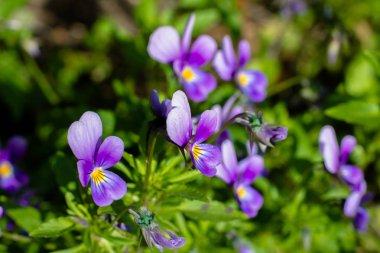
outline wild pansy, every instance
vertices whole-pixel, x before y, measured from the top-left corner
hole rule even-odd
[[[266,90],[268,85],[268,81],[266,77],[262,72],[256,70],[244,69],[251,56],[251,51],[249,43],[245,40],[240,40],[238,48],[238,56],[236,57],[230,36],[224,36],[222,43],[222,50],[219,50],[216,54],[213,62],[213,66],[220,78],[226,81],[235,80],[240,90],[250,98],[254,102],[262,102],[266,96]]]
[[[223,163],[218,166],[217,172],[217,176],[227,183],[233,186],[236,198],[243,212],[249,217],[255,217],[262,206],[263,202],[263,198],[261,194],[250,185],[257,177],[261,175],[264,169],[264,162],[262,157],[257,155],[251,155],[238,163],[236,153],[233,144],[230,140],[225,140],[221,145],[222,153]]]
[[[182,151],[185,150],[190,154],[190,157],[196,169],[197,169],[210,178],[216,174],[216,167],[221,161],[221,156],[219,148],[213,145],[202,143],[205,141],[214,133],[217,125],[217,116],[215,111],[207,110],[202,113],[194,136],[193,135],[193,127],[190,107],[186,96],[182,91],[178,91],[173,94],[172,103],[172,109],[168,114],[166,123],[168,136]]]
[[[124,149],[124,143],[119,137],[113,136],[109,136],[102,143],[102,123],[99,115],[94,112],[85,112],[78,121],[73,122],[68,131],[68,142],[72,151],[78,160],[77,164],[79,179],[83,187],[86,187],[91,180],[91,191],[94,202],[99,206],[104,206],[109,205],[115,200],[121,199],[127,191],[126,184],[117,174],[106,170],[114,165],[121,159]]]
[[[185,238],[177,236],[169,231],[165,231],[161,229],[154,219],[153,214],[145,207],[141,207],[138,214],[129,208],[129,211],[133,216],[136,223],[140,228],[142,232],[144,238],[148,246],[151,248],[154,246],[162,253],[164,248],[179,248],[183,246],[186,242]]]
[[[353,219],[354,225],[357,230],[363,232],[365,231],[369,220],[369,216],[366,210],[360,206],[366,201],[366,184],[363,173],[360,168],[347,163],[350,155],[356,145],[356,138],[350,135],[344,136],[339,147],[334,129],[332,126],[326,125],[321,129],[319,137],[319,148],[323,158],[326,170],[332,174],[337,175],[343,182],[349,186],[352,192],[345,202],[344,207],[344,215]]]
[[[250,133],[254,135],[260,143],[273,148],[272,142],[276,142],[281,141],[287,138],[287,128],[281,126],[264,123],[262,117],[262,113],[260,112],[256,114],[249,112],[244,113],[240,117],[236,119],[236,122],[245,126],[249,129]]]
[[[162,119],[166,120],[166,118],[168,114],[171,109],[171,102],[169,99],[165,99],[161,102],[160,102],[158,94],[156,90],[153,90],[151,93],[150,97],[151,109],[154,114],[158,119]]]
[[[216,42],[209,35],[200,35],[190,48],[192,32],[195,20],[195,16],[193,13],[187,22],[183,36],[181,40],[177,31],[172,26],[164,26],[156,29],[150,37],[147,50],[151,57],[161,63],[168,64],[172,66],[180,81],[184,86],[184,90],[191,100],[198,102],[203,101],[207,98],[209,93],[215,89],[217,84],[215,78],[210,74],[202,70],[201,68],[210,62],[213,58],[217,48]]]
[[[9,192],[13,192],[17,191],[26,184],[28,183],[29,179],[25,172],[22,171],[14,166],[14,163],[21,159],[24,155],[26,151],[27,147],[27,143],[25,139],[19,136],[13,136],[8,142],[5,148],[0,150],[0,188],[4,190]]]

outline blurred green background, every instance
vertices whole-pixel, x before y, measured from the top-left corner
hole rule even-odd
[[[380,116],[380,0],[313,0],[302,2],[303,6],[300,10],[293,10],[289,3],[302,1],[194,0],[167,1],[141,0],[80,0],[0,0],[0,138],[3,143],[14,134],[22,135],[29,140],[29,150],[21,166],[31,177],[31,186],[43,202],[41,209],[49,213],[65,213],[66,207],[56,179],[62,174],[53,166],[59,150],[71,156],[66,137],[68,126],[86,110],[98,111],[103,120],[105,135],[116,134],[124,139],[127,153],[138,155],[142,152],[138,144],[144,142],[148,121],[152,119],[147,98],[154,87],[164,97],[170,98],[177,87],[172,84],[169,68],[149,58],[146,49],[150,34],[160,25],[173,25],[181,34],[190,13],[197,14],[193,37],[203,33],[211,35],[220,43],[224,35],[230,34],[236,45],[242,37],[250,42],[253,56],[249,66],[263,71],[269,77],[268,99],[255,107],[263,111],[267,122],[281,124],[289,128],[289,138],[265,155],[265,163],[270,175],[254,184],[264,195],[265,203],[258,216],[252,220],[231,222],[200,221],[196,230],[188,226],[189,246],[179,252],[210,252],[234,252],[224,234],[232,229],[252,244],[257,252],[380,252]],[[350,221],[343,216],[342,204],[349,191],[323,170],[322,159],[318,152],[317,140],[320,128],[326,124],[334,125],[339,141],[346,133],[356,136],[358,143],[351,161],[364,170],[369,189],[376,197],[366,205],[371,216],[368,232],[363,234],[355,232]],[[191,105],[196,113],[226,101],[236,88],[233,84],[221,82],[205,103]],[[224,191],[224,186],[215,178],[207,194],[218,200],[226,200],[226,195],[218,196],[218,191]],[[234,138],[243,153],[246,136],[238,129],[232,129]],[[53,241],[39,249],[48,251],[62,247],[62,242]],[[71,162],[66,169],[75,177],[76,170]]]

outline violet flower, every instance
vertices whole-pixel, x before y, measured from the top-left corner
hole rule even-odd
[[[153,90],[151,93],[150,97],[151,107],[152,111],[157,118],[166,120],[166,118],[169,112],[172,108],[171,106],[171,102],[169,99],[165,99],[161,102],[160,102],[158,94],[156,90]]]
[[[79,179],[83,187],[86,187],[91,180],[91,191],[94,202],[99,206],[105,206],[109,205],[114,201],[122,198],[127,191],[126,183],[116,174],[107,170],[114,165],[121,159],[124,149],[124,143],[119,137],[113,136],[109,136],[102,143],[102,123],[99,115],[94,112],[85,112],[78,121],[73,122],[68,131],[68,142],[72,151],[78,160],[77,164]]]
[[[10,139],[4,149],[0,149],[0,188],[8,192],[14,192],[18,190],[29,182],[29,178],[27,174],[14,166],[14,163],[21,159],[24,155],[26,151],[27,147],[27,143],[25,139],[19,136],[15,136]]]
[[[221,161],[221,156],[219,148],[213,145],[202,143],[205,141],[214,133],[217,123],[217,117],[215,112],[211,110],[207,110],[202,113],[194,136],[193,135],[193,127],[190,107],[186,95],[181,91],[177,91],[173,94],[172,103],[173,109],[169,112],[166,125],[169,138],[182,150],[186,150],[190,155],[190,157],[196,169],[206,176],[211,177],[216,174],[216,167]]]
[[[209,35],[202,35],[197,38],[190,48],[192,32],[195,20],[195,16],[193,13],[187,22],[183,36],[181,40],[177,31],[172,26],[164,26],[156,29],[150,37],[147,50],[151,57],[161,63],[168,64],[172,66],[180,81],[184,86],[185,91],[191,100],[198,102],[203,101],[207,98],[209,93],[215,89],[217,84],[215,78],[210,74],[202,70],[201,68],[210,62],[213,58],[217,48],[216,42]]]
[[[344,204],[344,213],[346,217],[353,218],[353,224],[356,230],[360,232],[364,232],[367,230],[367,226],[370,218],[368,212],[361,206],[367,201],[368,201],[369,196],[366,192],[366,182],[364,181],[363,180],[359,188],[351,193],[347,198]]]
[[[154,246],[161,252],[163,252],[163,248],[180,248],[186,243],[186,239],[182,237],[179,237],[169,231],[165,231],[161,229],[154,219],[152,213],[145,207],[140,207],[139,214],[129,208],[129,212],[133,215],[135,221],[140,228],[146,242],[148,246],[152,249],[152,246]]]
[[[250,98],[254,102],[262,102],[266,96],[266,90],[268,85],[268,81],[266,77],[262,72],[256,70],[244,69],[251,56],[251,51],[249,43],[245,40],[240,40],[238,48],[238,56],[236,57],[230,36],[224,36],[222,43],[222,50],[219,50],[216,54],[213,62],[213,66],[221,79],[228,81],[235,80],[240,90]]]
[[[235,150],[233,144],[230,140],[227,140],[222,143],[222,153],[223,163],[218,166],[217,176],[227,183],[232,185],[234,188],[235,196],[243,212],[249,217],[255,217],[263,204],[263,198],[261,194],[250,185],[257,177],[261,175],[264,169],[264,162],[262,157],[257,155],[252,155],[243,160],[238,163]]]

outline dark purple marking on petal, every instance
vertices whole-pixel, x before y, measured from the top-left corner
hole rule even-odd
[[[217,114],[212,110],[205,110],[201,115],[200,120],[198,124],[194,138],[194,141],[200,143],[204,142],[208,138],[213,134],[217,126]]]
[[[221,153],[218,147],[215,146],[210,144],[204,144],[194,143],[193,145],[192,143],[189,153],[190,153],[190,157],[196,169],[197,169],[203,174],[209,177],[211,177],[215,176],[217,171],[217,167],[221,162]]]

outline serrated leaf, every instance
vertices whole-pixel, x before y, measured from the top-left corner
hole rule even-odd
[[[230,207],[227,207],[221,203],[216,201],[208,202],[204,202],[196,200],[192,201],[186,201],[181,204],[178,208],[178,210],[182,211],[185,215],[191,218],[199,220],[224,221],[228,221],[236,219],[244,220],[248,217],[241,212],[234,209]]]
[[[26,208],[22,208],[8,209],[7,212],[8,216],[12,218],[18,226],[19,226],[29,232],[33,230],[37,227],[38,227],[41,222],[41,217],[39,212],[37,209],[30,207],[24,207]]]
[[[326,114],[331,117],[340,120],[342,120],[348,123],[364,125],[376,126],[380,126],[380,109],[378,104],[368,102],[364,101],[350,101],[330,108],[325,111]]]
[[[43,223],[38,227],[37,228],[30,232],[30,236],[33,237],[58,237],[62,235],[64,233],[70,230],[75,226],[75,222],[69,217],[60,217],[58,218],[49,220],[49,221]]]

